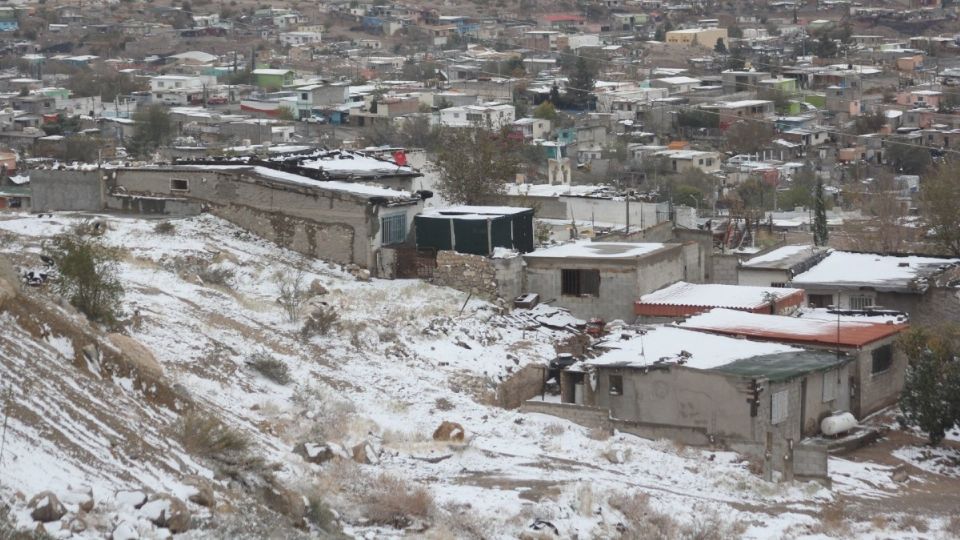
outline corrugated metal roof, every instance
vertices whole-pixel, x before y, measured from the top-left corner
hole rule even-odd
[[[861,347],[885,338],[892,337],[910,327],[906,324],[879,323],[871,322],[833,321],[751,313],[725,309],[716,309],[709,312],[697,315],[680,324],[683,328],[733,336],[741,336],[759,340],[793,344],[826,346]]]
[[[678,282],[667,287],[643,296],[636,302],[637,306],[646,305],[710,306],[743,309],[754,309],[769,304],[769,295],[772,295],[779,300],[794,295],[804,295],[803,289],[746,286],[719,284],[699,284],[683,282]]]

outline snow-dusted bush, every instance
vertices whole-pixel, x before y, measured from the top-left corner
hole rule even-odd
[[[289,372],[289,368],[285,362],[275,358],[268,353],[261,351],[253,354],[246,360],[246,365],[266,378],[278,384],[285,385],[291,383],[291,378]]]
[[[404,528],[408,526],[415,520],[426,520],[434,509],[434,502],[432,494],[425,487],[417,485],[411,485],[406,481],[395,476],[385,474],[381,474],[374,479],[371,486],[366,511],[366,515],[371,522],[392,526],[396,528]]]

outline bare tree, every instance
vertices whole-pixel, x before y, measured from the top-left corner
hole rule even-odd
[[[302,307],[307,298],[307,289],[304,284],[304,275],[302,270],[298,270],[292,274],[279,272],[274,275],[274,280],[278,287],[279,291],[279,295],[277,301],[283,308],[287,316],[289,322],[298,322]]]
[[[927,175],[922,178],[920,194],[920,207],[923,226],[930,232],[930,237],[941,250],[953,256],[960,256],[960,204],[956,201],[960,200],[960,184],[951,167],[947,164],[934,169],[931,174]]]
[[[742,120],[733,125],[726,130],[727,148],[731,151],[738,153],[751,153],[759,151],[773,140],[774,133],[773,128],[770,124],[764,122],[748,120]]]
[[[452,203],[472,205],[493,203],[503,191],[506,183],[514,180],[519,169],[520,159],[517,144],[508,138],[505,130],[495,132],[479,126],[465,128],[445,128],[440,135],[441,144],[435,162],[440,172],[439,188],[445,198]]]

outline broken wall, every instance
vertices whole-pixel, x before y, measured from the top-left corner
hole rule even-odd
[[[449,287],[490,299],[503,298],[508,300],[520,295],[523,289],[523,257],[492,258],[476,255],[458,253],[454,251],[445,250],[437,253],[436,266],[433,279],[435,284]]]

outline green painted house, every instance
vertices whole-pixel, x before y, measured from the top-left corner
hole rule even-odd
[[[266,89],[280,89],[293,83],[295,76],[295,72],[287,69],[262,68],[253,70],[252,74],[254,75],[257,86]]]

